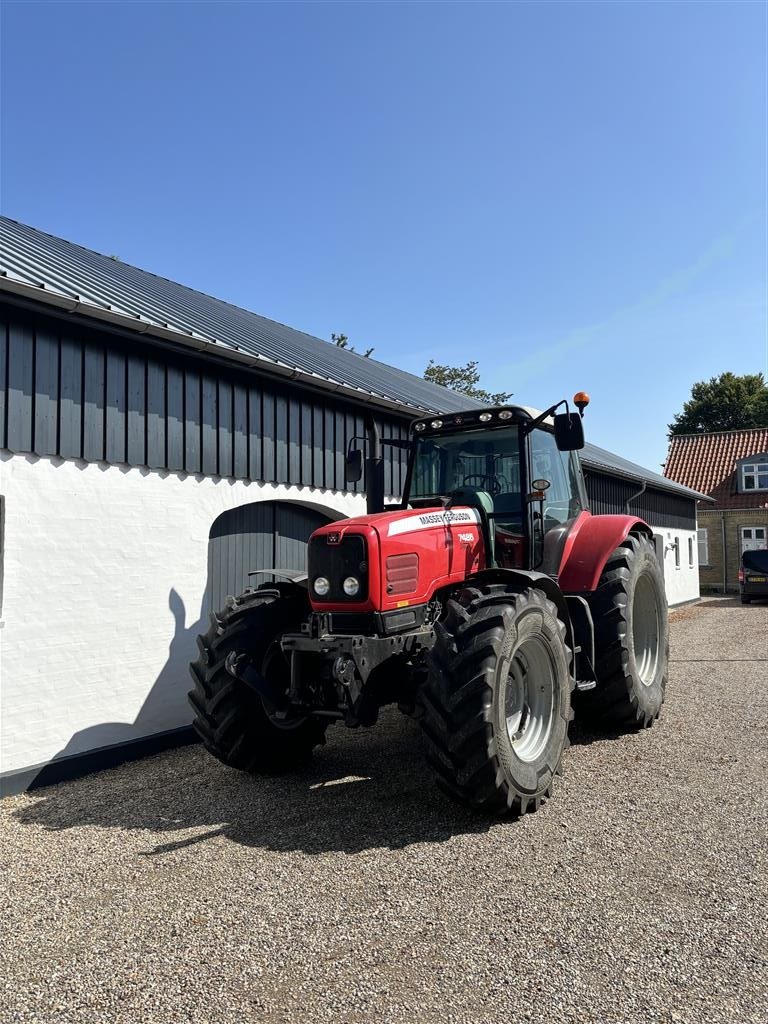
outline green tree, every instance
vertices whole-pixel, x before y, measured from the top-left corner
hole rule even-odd
[[[469,361],[465,366],[453,367],[437,363],[431,359],[423,375],[425,379],[469,396],[491,406],[503,404],[511,398],[513,393],[504,392],[492,393],[478,386],[480,379],[477,361]]]
[[[670,436],[674,435],[743,429],[768,426],[768,387],[762,373],[741,375],[725,372],[719,376],[695,383],[691,390],[691,398],[685,402],[681,413],[676,414],[668,429]]]
[[[349,345],[349,337],[342,333],[336,334],[332,332],[331,337],[332,342],[338,347],[346,349],[352,352],[356,352],[354,346]],[[374,350],[374,347],[370,347],[362,354],[366,358],[370,357]]]

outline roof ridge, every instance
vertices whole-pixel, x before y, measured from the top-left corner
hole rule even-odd
[[[669,441],[671,445],[675,440],[694,437],[694,438],[714,436],[719,436],[725,434],[749,433],[757,431],[768,431],[768,424],[749,428],[733,428],[729,430],[692,432],[683,434],[669,434]]]

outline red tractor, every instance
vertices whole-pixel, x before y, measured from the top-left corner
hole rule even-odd
[[[562,402],[541,413],[522,407],[504,407],[421,419],[413,423],[410,441],[382,441],[370,420],[366,439],[354,439],[347,454],[347,478],[361,479],[364,459],[358,441],[366,443],[368,514],[324,525],[309,538],[307,574],[247,590],[212,617],[210,630],[199,639],[200,657],[192,664],[194,724],[206,748],[224,764],[252,773],[295,769],[323,739],[330,722],[372,726],[382,706],[393,703],[420,720],[429,760],[442,787],[456,799],[486,812],[522,814],[550,796],[566,750],[573,704],[618,727],[646,728],[658,717],[664,698],[668,659],[667,610],[663,578],[650,527],[633,515],[591,515],[577,452],[584,444],[581,416],[589,398],[581,392],[574,399],[581,415]],[[403,502],[384,507],[382,442],[410,448]]]

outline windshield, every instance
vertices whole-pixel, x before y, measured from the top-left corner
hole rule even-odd
[[[515,425],[499,429],[467,431],[451,435],[417,438],[409,497],[410,501],[449,495],[460,489],[483,491],[493,496],[520,494],[520,475],[518,430]]]

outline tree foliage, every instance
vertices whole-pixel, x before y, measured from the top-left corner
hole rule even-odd
[[[504,392],[492,393],[478,386],[480,379],[477,360],[469,361],[465,366],[453,367],[437,363],[431,359],[424,373],[424,378],[434,383],[444,386],[478,400],[488,405],[497,405],[505,403],[512,397],[512,393]]]
[[[331,335],[331,341],[338,347],[346,349],[352,352],[358,351],[353,346],[349,345],[349,337],[342,333],[337,334],[333,333]],[[370,357],[374,350],[374,347],[369,347],[362,355],[366,358]]]
[[[695,383],[691,391],[691,398],[684,403],[683,411],[675,416],[669,427],[670,435],[723,431],[768,426],[768,387],[762,373],[741,375],[725,372],[719,376]]]

